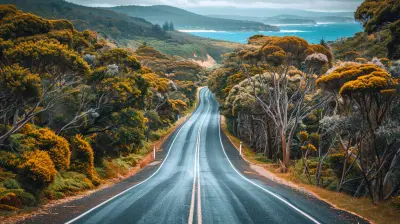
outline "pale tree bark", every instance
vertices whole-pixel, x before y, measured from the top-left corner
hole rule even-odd
[[[247,77],[249,82],[253,89],[253,94],[256,100],[261,106],[264,112],[269,116],[276,127],[280,136],[282,154],[283,154],[281,171],[286,173],[290,165],[290,159],[291,149],[295,132],[300,122],[307,116],[322,105],[326,101],[328,97],[323,95],[313,94],[314,83],[315,81],[310,74],[305,74],[297,80],[292,80],[288,75],[289,66],[287,65],[274,70],[266,74],[260,74],[256,80],[248,69],[244,66],[241,68],[243,72]],[[311,102],[310,100],[306,101],[306,97],[312,95],[315,99]],[[290,89],[289,84],[295,84],[295,89]],[[255,83],[256,81],[260,83],[258,87]]]

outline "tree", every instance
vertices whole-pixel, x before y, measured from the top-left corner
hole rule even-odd
[[[397,96],[396,91],[397,85],[399,84],[397,79],[393,79],[388,73],[375,71],[367,75],[361,76],[355,80],[345,83],[341,88],[340,93],[343,97],[347,97],[353,100],[358,105],[360,114],[366,123],[368,128],[361,138],[359,145],[358,154],[359,158],[357,162],[373,202],[377,202],[385,197],[384,192],[384,178],[387,172],[387,165],[391,163],[393,154],[397,151],[387,145],[388,143],[378,141],[376,131],[382,126],[386,119],[392,105]]]
[[[167,21],[163,24],[162,29],[165,31],[170,31],[170,27],[168,22]]]
[[[169,25],[169,31],[174,31],[175,30],[174,25],[172,22],[172,20]]]
[[[329,47],[325,40],[322,38],[320,41],[320,45],[324,46],[325,48],[329,49]]]
[[[4,56],[10,64],[17,63],[29,69],[30,75],[27,70],[15,65],[12,67],[4,67],[8,77],[3,83],[9,88],[11,84],[22,76],[28,75],[25,79],[26,84],[32,85],[27,90],[34,94],[30,101],[21,101],[22,103],[17,105],[9,104],[2,105],[1,112],[7,124],[11,125],[7,132],[0,134],[0,143],[19,130],[34,117],[43,112],[48,110],[60,101],[59,100],[76,91],[73,87],[89,73],[90,69],[86,62],[74,52],[70,50],[65,46],[54,40],[49,42],[43,40],[35,42],[30,41],[26,42],[22,42],[13,48],[10,48],[4,51]],[[3,92],[3,96],[10,99],[18,96],[10,96],[8,92]],[[7,72],[14,67],[17,71]],[[40,74],[40,82],[38,77],[35,73]]]
[[[379,1],[373,0],[366,0],[358,7],[355,13],[355,19],[361,22],[364,27],[366,32],[370,33],[378,31],[383,28],[386,24],[390,24],[398,20],[399,20],[400,8],[398,1],[394,0],[383,0]]]
[[[391,38],[387,46],[388,52],[388,57],[391,59],[400,59],[400,54],[397,50],[400,48],[399,33],[399,28],[400,19],[398,15],[400,14],[400,6],[397,0],[383,0],[379,1],[371,0],[366,0],[358,7],[355,13],[355,19],[360,22],[361,22],[367,33],[370,34],[381,31],[382,30],[389,29]]]
[[[261,86],[257,88],[252,81],[253,95],[260,104],[263,110],[269,117],[275,125],[279,136],[283,158],[282,167],[282,172],[287,172],[290,165],[290,154],[295,132],[300,122],[309,114],[316,109],[318,109],[326,99],[324,96],[316,94],[312,94],[314,80],[312,75],[308,74],[303,74],[303,76],[292,79],[288,74],[288,66],[281,66],[269,72],[270,80],[269,82],[265,80],[260,82]],[[247,68],[243,65],[243,71],[249,79],[252,75]],[[316,98],[310,101],[309,97]]]

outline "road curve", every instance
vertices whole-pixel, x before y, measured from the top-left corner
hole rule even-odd
[[[146,177],[135,181],[132,186],[113,197],[103,201],[77,216],[63,221],[67,223],[104,223],[108,224],[149,223],[248,223],[366,223],[366,221],[358,217],[331,207],[327,204],[314,198],[281,185],[256,174],[242,158],[220,129],[219,106],[211,92],[206,88],[202,88],[199,94],[200,102],[196,110],[188,120],[170,137],[168,146],[165,150],[165,158],[158,167],[144,171]],[[26,221],[30,223],[53,223],[51,218],[42,217]],[[57,212],[64,211],[68,214],[68,208],[60,208]],[[53,219],[54,223],[59,223],[61,219]]]

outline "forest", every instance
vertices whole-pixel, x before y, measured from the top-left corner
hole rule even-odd
[[[131,168],[137,165],[150,149],[150,144],[165,135],[167,131],[196,101],[197,86],[204,78],[205,72],[203,68],[193,62],[167,56],[146,45],[142,46],[135,51],[119,48],[101,37],[98,33],[89,30],[77,31],[69,20],[48,20],[29,13],[24,13],[12,5],[0,5],[0,178],[0,211],[14,211],[46,203],[50,200],[63,198],[84,190],[93,189],[111,178],[117,178]]]
[[[369,197],[372,203],[377,204],[386,200],[396,206],[400,206],[400,128],[400,100],[399,96],[400,68],[399,42],[400,2],[393,0],[378,1],[368,0],[361,4],[355,13],[355,19],[363,25],[365,32],[356,34],[353,38],[344,39],[334,43],[310,44],[299,37],[273,37],[257,35],[250,38],[246,47],[224,55],[224,61],[221,67],[214,70],[208,78],[208,85],[219,100],[222,112],[226,119],[228,131],[247,144],[256,154],[259,161],[278,164],[282,173],[291,172],[304,183],[351,195],[355,197]]]

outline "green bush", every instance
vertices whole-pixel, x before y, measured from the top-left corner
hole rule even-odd
[[[92,182],[83,174],[75,172],[61,172],[59,173],[58,173],[53,183],[48,186],[45,190],[45,194],[47,198],[52,199],[57,199],[62,198],[68,195],[73,195],[77,192],[78,192],[94,188],[94,186]]]
[[[5,188],[10,189],[21,189],[21,185],[20,184],[17,180],[13,179],[8,179],[2,182],[2,183]]]
[[[37,201],[35,197],[31,194],[27,192],[22,189],[11,189],[10,191],[16,194],[16,195],[21,202],[24,206],[29,206],[31,207],[37,205]]]

